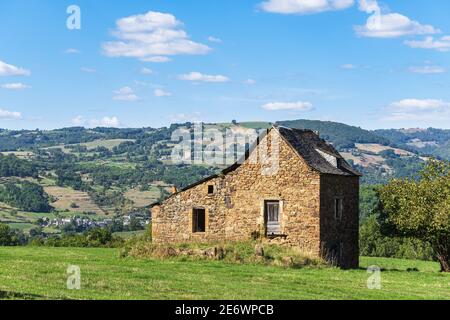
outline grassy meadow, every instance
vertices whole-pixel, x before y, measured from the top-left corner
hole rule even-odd
[[[362,258],[360,270],[343,270],[327,267],[308,267],[300,269],[287,269],[282,267],[246,264],[232,264],[221,261],[185,261],[178,259],[156,260],[147,260],[132,258],[120,258],[118,249],[47,248],[27,247],[0,247],[0,298],[7,299],[208,299],[362,299],[450,299],[450,275],[439,273],[439,264],[430,262],[377,258]],[[373,264],[382,268],[382,290],[369,290],[366,285],[369,275],[365,269]],[[78,265],[81,269],[81,290],[66,290],[67,272],[68,265]]]

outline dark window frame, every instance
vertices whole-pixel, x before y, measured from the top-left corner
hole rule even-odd
[[[208,185],[208,195],[210,195],[214,194],[215,190],[214,185]]]
[[[192,232],[195,233],[205,233],[206,231],[206,209],[202,208],[194,208],[192,212]]]

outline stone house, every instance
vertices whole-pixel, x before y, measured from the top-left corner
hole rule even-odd
[[[355,171],[331,145],[323,140],[314,131],[292,129],[281,127],[272,127],[252,146],[244,159],[216,175],[207,178],[177,192],[161,203],[155,204],[152,209],[152,222],[153,242],[159,243],[213,242],[218,241],[244,241],[258,236],[268,240],[298,247],[316,256],[321,256],[344,268],[356,268],[359,263],[359,173]],[[253,160],[260,145],[272,146],[277,140],[278,168],[273,174],[263,174],[263,164]]]

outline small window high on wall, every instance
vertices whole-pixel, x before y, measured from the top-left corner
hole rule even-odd
[[[193,210],[193,220],[192,218],[193,226],[193,232],[196,233],[201,233],[206,231],[206,209],[196,208],[194,209]]]

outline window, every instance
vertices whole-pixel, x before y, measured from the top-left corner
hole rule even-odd
[[[197,208],[193,210],[193,232],[196,233],[201,233],[206,231],[206,213],[205,209],[199,209]]]
[[[208,194],[214,194],[214,186],[213,185],[209,185],[208,188]]]
[[[267,235],[270,236],[278,235],[281,233],[280,218],[280,202],[278,201],[266,201],[265,204],[265,213],[266,225]]]
[[[335,201],[335,219],[339,221],[342,220],[343,212],[343,199],[341,198],[336,198]]]

